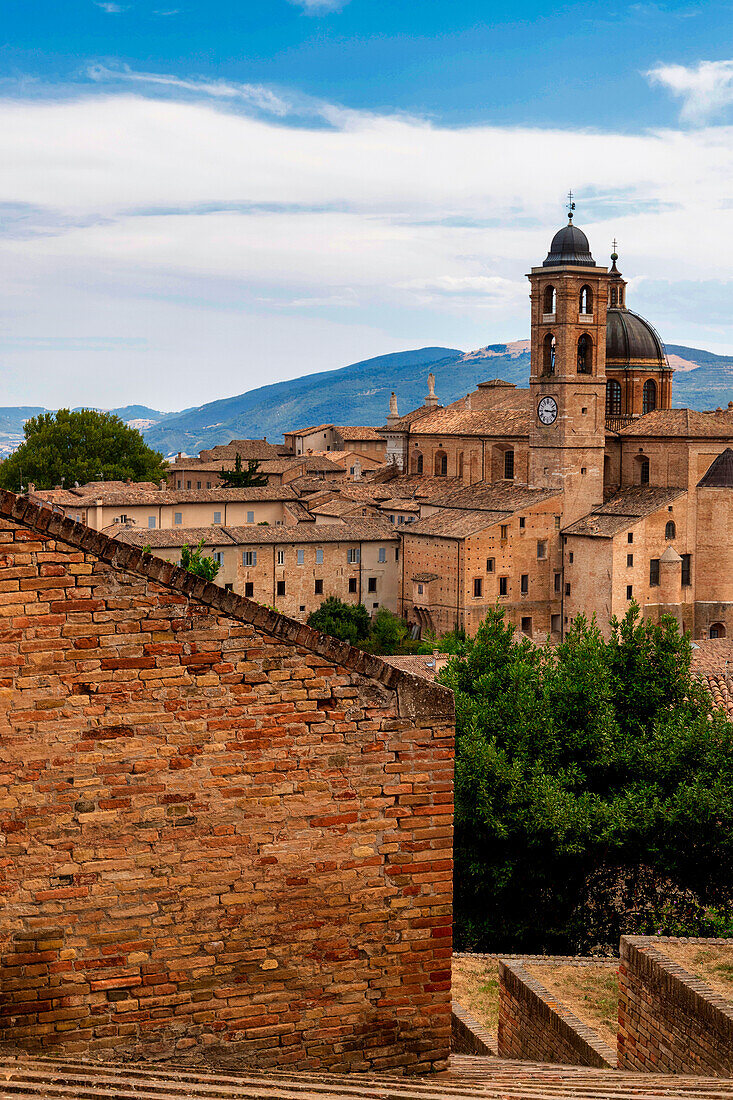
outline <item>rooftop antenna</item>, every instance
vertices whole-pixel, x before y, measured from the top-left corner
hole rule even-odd
[[[568,203],[567,201],[568,212],[569,224],[572,224],[575,208],[575,203],[573,200],[573,195],[572,190],[569,190],[568,195]]]

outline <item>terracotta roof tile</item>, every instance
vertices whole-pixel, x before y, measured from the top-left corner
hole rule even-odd
[[[681,409],[657,410],[646,414],[619,430],[620,437],[666,437],[673,436],[693,438],[710,438],[733,439],[733,410],[713,411],[699,411],[685,408]]]
[[[253,525],[226,527],[160,529],[153,531],[126,528],[114,534],[118,540],[133,546],[142,547],[149,545],[156,548],[175,547],[200,541],[203,537],[206,545],[222,545],[228,543],[236,545],[283,544],[374,541],[394,540],[398,537],[391,523],[357,518],[334,524],[305,524],[265,526]]]
[[[106,506],[145,505],[169,505],[200,502],[237,501],[241,502],[258,501],[298,500],[298,493],[289,486],[265,486],[245,488],[179,489],[149,489],[147,483],[126,485],[121,488],[105,483],[88,491],[86,486],[71,490],[37,490],[30,496],[34,501],[76,508],[92,507],[100,498]]]
[[[676,487],[634,486],[618,493],[600,507],[564,529],[562,534],[589,537],[610,538],[619,532],[632,526],[641,519],[665,507],[684,494],[686,490]]]
[[[434,514],[404,526],[402,532],[404,536],[432,536],[457,539],[467,538],[497,523],[502,522],[511,517],[512,512],[453,510],[444,509]]]

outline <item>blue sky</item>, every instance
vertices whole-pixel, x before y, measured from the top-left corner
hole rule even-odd
[[[147,403],[164,409],[196,404],[260,384],[398,349],[436,343],[465,349],[526,336],[528,325],[525,271],[542,259],[571,185],[598,261],[617,236],[635,307],[652,319],[667,340],[733,352],[729,193],[733,76],[730,4],[706,3],[571,4],[561,8],[531,3],[501,6],[464,1],[210,0],[4,0],[0,52],[0,350],[7,404]]]

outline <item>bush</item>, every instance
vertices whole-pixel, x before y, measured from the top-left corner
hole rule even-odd
[[[322,603],[318,609],[310,614],[307,620],[307,624],[317,630],[348,642],[355,646],[364,641],[369,637],[371,623],[365,607],[361,604],[354,605],[345,603],[336,597],[330,597]]]
[[[456,935],[459,948],[564,952],[584,951],[600,941],[617,944],[620,931],[641,931],[661,920],[667,927],[730,928],[733,874],[733,724],[713,706],[705,687],[690,675],[690,645],[671,617],[656,625],[642,622],[634,606],[621,623],[614,623],[611,641],[605,641],[594,623],[579,618],[560,647],[537,649],[526,639],[517,639],[500,611],[489,614],[463,656],[454,657],[439,678],[455,691],[457,720],[455,880]]]

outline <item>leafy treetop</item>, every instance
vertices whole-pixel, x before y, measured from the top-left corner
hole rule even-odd
[[[182,546],[180,566],[190,572],[208,581],[214,581],[220,569],[220,564],[212,557],[203,555],[204,539],[202,539],[195,548],[191,548],[187,543]]]
[[[17,450],[0,465],[0,485],[17,493],[33,482],[38,489],[47,489],[63,483],[69,489],[76,482],[83,484],[90,481],[127,479],[157,481],[167,474],[162,455],[146,445],[140,432],[127,426],[116,415],[90,410],[73,411],[62,409],[55,413],[44,413],[28,419],[24,426],[25,440]]]
[[[249,460],[246,470],[243,467],[241,455],[236,453],[234,468],[229,470],[221,468],[220,475],[224,487],[240,488],[258,486],[264,486],[268,484],[267,474],[260,472],[260,460],[253,459]]]
[[[369,637],[371,623],[367,610],[362,604],[353,605],[345,603],[336,597],[330,597],[322,603],[318,609],[310,614],[307,621],[308,625],[317,630],[348,642],[352,645],[357,645]]]

